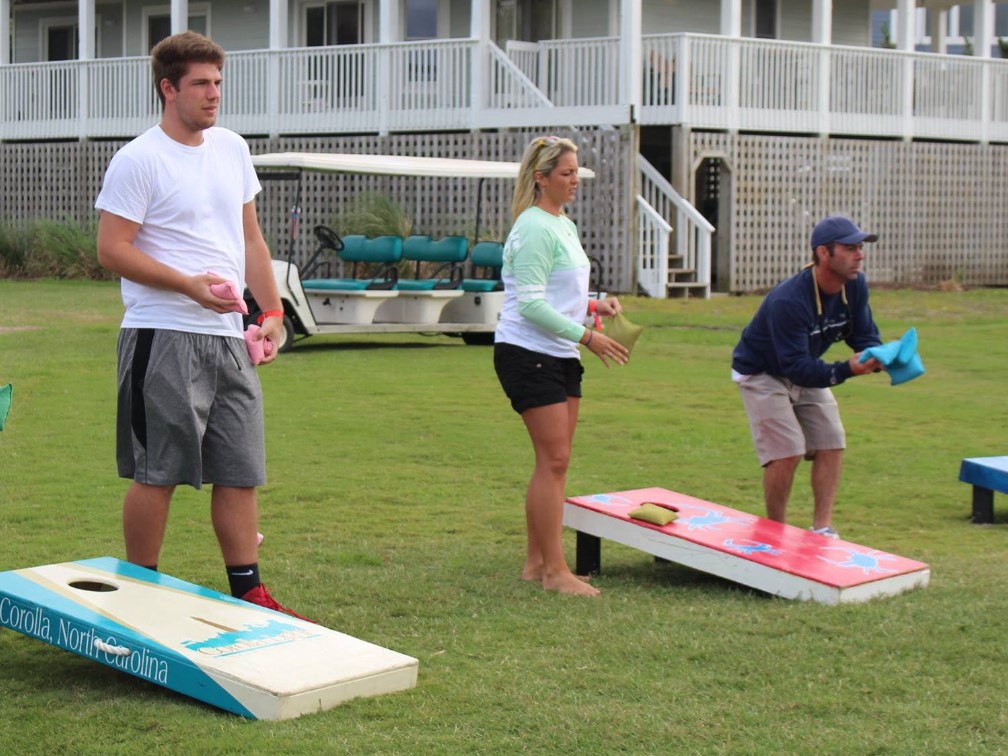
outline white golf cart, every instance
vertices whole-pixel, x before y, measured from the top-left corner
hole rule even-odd
[[[519,163],[400,156],[321,153],[271,153],[252,157],[261,181],[297,181],[296,192],[291,214],[288,259],[271,261],[284,309],[284,333],[277,348],[282,352],[291,348],[297,335],[376,333],[439,333],[459,336],[468,344],[491,344],[503,302],[503,288],[499,280],[503,246],[498,242],[476,242],[470,251],[466,237],[452,236],[437,240],[417,234],[404,240],[397,236],[342,238],[326,225],[314,225],[313,234],[317,245],[312,256],[300,267],[294,262],[304,172],[313,172],[415,177],[471,178],[478,181],[475,226],[478,238],[484,179],[516,179]],[[250,323],[260,313],[258,306],[246,290]],[[421,266],[441,266],[432,275],[420,276]],[[403,267],[415,266],[416,277],[399,276]],[[582,178],[593,178],[594,172],[583,167],[578,171]],[[340,277],[331,277],[334,263],[340,268]],[[358,267],[369,269],[366,275],[356,275]]]

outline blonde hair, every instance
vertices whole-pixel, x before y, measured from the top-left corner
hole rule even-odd
[[[514,191],[512,206],[512,223],[519,215],[538,201],[540,189],[534,178],[534,174],[538,171],[548,176],[556,166],[561,156],[568,152],[577,153],[577,147],[571,140],[554,136],[546,136],[535,139],[527,146],[523,155]]]

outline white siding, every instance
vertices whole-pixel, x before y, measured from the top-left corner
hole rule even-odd
[[[241,0],[214,0],[211,4],[211,29],[213,39],[227,51],[254,50],[268,47],[269,31],[269,16],[268,5],[259,6],[252,12],[244,11],[245,6],[253,3]],[[194,0],[190,0],[191,7]]]
[[[575,38],[607,37],[611,32],[618,35],[618,30],[610,30],[609,25],[610,12],[608,0],[578,0],[573,4],[575,8],[572,12],[572,16],[570,20],[571,36]]]
[[[98,30],[99,39],[96,57],[107,58],[117,58],[123,56],[123,8],[121,4],[96,4],[96,17],[99,25]]]
[[[643,0],[642,15],[642,29],[648,34],[685,32],[718,34],[720,29],[720,3],[716,0]]]
[[[449,2],[449,25],[448,36],[454,38],[469,38],[471,30],[471,5],[470,0],[441,0]]]
[[[868,2],[838,2],[833,2],[833,28],[832,32],[833,44],[848,46],[863,46],[867,47],[871,45],[870,35],[871,37],[870,21],[871,11]]]
[[[782,40],[805,42],[811,42],[812,22],[812,5],[810,0],[778,0],[779,13],[778,30],[778,38]]]

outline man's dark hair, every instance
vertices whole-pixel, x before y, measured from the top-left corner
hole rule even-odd
[[[165,98],[160,86],[162,80],[167,79],[176,91],[183,76],[185,76],[191,63],[213,63],[219,70],[223,68],[225,56],[224,50],[217,44],[203,35],[190,31],[186,31],[163,39],[151,51],[151,62],[155,89],[163,109],[165,105]]]
[[[829,242],[829,243],[821,245],[826,247],[831,258],[835,253],[835,246],[836,242]],[[812,250],[812,264],[817,267],[819,260],[817,254],[817,248]]]

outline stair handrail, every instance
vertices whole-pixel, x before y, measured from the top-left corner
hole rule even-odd
[[[665,219],[642,195],[638,194],[635,199],[638,210],[638,251],[637,282],[639,287],[651,298],[667,298],[669,243],[672,227]]]
[[[553,103],[549,99],[537,86],[495,42],[491,41],[487,46],[490,59],[490,80],[494,82],[499,74],[507,92],[490,91],[490,100],[493,107],[515,107],[515,103],[509,99],[506,95],[519,95],[524,101],[516,107],[554,107]]]
[[[638,154],[637,161],[641,194],[646,202],[665,218],[676,218],[673,225],[676,230],[676,253],[682,260],[683,267],[696,270],[696,283],[704,289],[703,295],[706,299],[710,294],[711,248],[711,238],[715,230],[714,226],[689,202],[676,192],[668,180],[657,171],[642,155]]]

